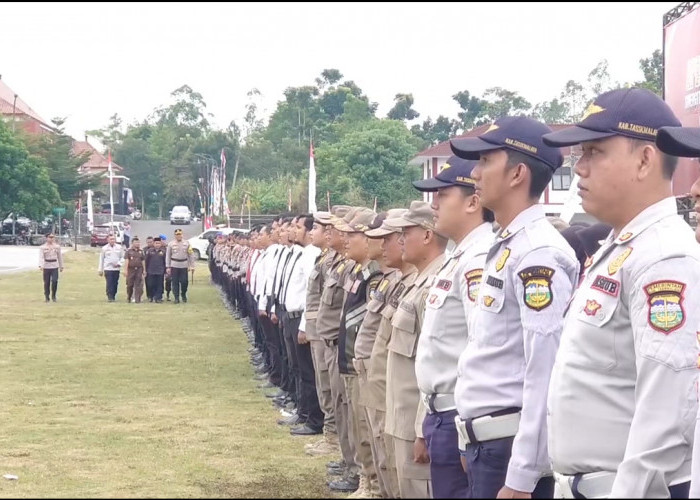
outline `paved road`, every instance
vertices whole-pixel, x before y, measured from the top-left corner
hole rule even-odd
[[[180,227],[183,231],[183,238],[188,239],[201,233],[202,231],[202,221],[193,222],[188,225],[170,225],[169,220],[161,221],[154,221],[150,220],[146,221],[131,221],[131,235],[139,237],[143,245],[147,236],[156,236],[160,234],[166,235],[168,242],[174,238],[174,230]]]
[[[0,274],[27,270],[28,269],[36,269],[38,273],[39,253],[39,247],[35,246],[24,246],[0,245]],[[71,250],[71,248],[63,247],[63,253]]]

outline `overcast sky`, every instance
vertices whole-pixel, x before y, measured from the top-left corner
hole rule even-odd
[[[420,120],[444,114],[455,118],[459,108],[450,96],[462,89],[478,95],[493,85],[516,90],[533,103],[557,97],[568,79],[582,80],[603,57],[608,59],[613,80],[632,81],[642,78],[638,62],[662,45],[662,15],[679,2],[623,3],[494,3],[423,3],[373,4],[355,3],[240,4],[202,3],[133,4],[124,3],[56,4],[3,3],[0,36],[0,73],[4,82],[47,120],[57,116],[67,116],[66,131],[79,139],[86,130],[103,127],[115,111],[128,123],[145,118],[156,106],[169,103],[169,93],[185,83],[202,94],[216,126],[225,127],[232,120],[241,121],[249,89],[258,88],[263,96],[263,106],[269,114],[287,86],[311,85],[324,68],[338,68],[346,79],[353,79],[379,107],[378,115],[385,116],[396,93],[413,93]]]

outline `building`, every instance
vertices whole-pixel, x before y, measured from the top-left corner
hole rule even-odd
[[[563,165],[555,173],[549,185],[541,197],[540,202],[544,207],[547,215],[562,216],[569,221],[578,220],[590,220],[582,209],[580,199],[577,195],[575,187],[573,167],[580,154],[580,147],[575,146],[570,148],[561,148],[564,159]],[[422,167],[422,178],[426,179],[434,177],[439,173],[442,167],[453,154],[448,140],[430,147],[419,153],[408,163]],[[454,138],[476,137],[484,133],[488,128],[490,124],[484,124]],[[549,125],[555,131],[571,126],[569,125]],[[423,193],[423,201],[432,201],[432,193]]]
[[[48,133],[56,133],[55,128],[46,121],[12,90],[2,79],[0,74],[0,116],[6,122],[18,130],[22,130],[31,135],[36,135]]]

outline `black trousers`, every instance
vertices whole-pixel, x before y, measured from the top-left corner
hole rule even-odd
[[[287,390],[293,400],[299,404],[300,389],[299,384],[298,364],[295,345],[297,336],[296,331],[292,331],[292,327],[290,320],[286,311],[282,310],[279,317],[283,340],[284,351],[286,355],[287,367]],[[298,332],[298,323],[297,330]]]
[[[269,361],[270,373],[269,378],[271,383],[282,388],[282,373],[283,369],[281,353],[281,347],[280,336],[276,328],[269,316],[263,316],[259,318],[265,338],[265,342],[267,347]]]
[[[59,268],[53,269],[43,269],[43,273],[44,293],[46,299],[49,300],[49,294],[51,293],[52,298],[56,298],[57,284],[58,279],[59,275]]]
[[[117,294],[120,271],[116,270],[114,271],[104,271],[104,274],[106,282],[106,294],[108,299],[115,299]]]
[[[152,275],[146,274],[144,281],[146,297],[149,300],[153,298],[151,282],[152,281],[148,278]]]
[[[291,319],[285,313],[286,321],[285,330],[291,333],[284,336],[292,341],[295,352],[296,367],[298,403],[298,413],[302,419],[306,421],[307,426],[315,430],[322,430],[324,423],[324,414],[320,407],[316,390],[315,374],[312,357],[310,343],[304,344],[298,344],[298,333],[301,317]]]
[[[171,267],[172,284],[172,288],[175,299],[179,299],[181,293],[183,298],[187,298],[188,282],[188,276],[189,268],[179,268]]]
[[[151,294],[149,298],[153,298],[153,300],[163,300],[164,274],[148,274],[146,278],[146,287],[148,291],[149,289]]]
[[[165,275],[164,286],[165,292],[169,295],[172,289],[172,276],[170,275]]]
[[[278,316],[278,325],[272,324],[279,341],[279,346],[281,361],[281,366],[282,378],[280,388],[288,393],[293,401],[296,403],[296,388],[294,380],[291,376],[290,371],[290,367],[289,352],[287,348],[282,326],[282,318]],[[279,305],[278,308],[278,313],[282,314],[279,310]]]

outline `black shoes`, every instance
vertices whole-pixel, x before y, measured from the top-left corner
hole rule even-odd
[[[323,430],[321,429],[316,430],[310,427],[306,424],[302,425],[302,426],[294,428],[290,430],[290,434],[294,436],[310,436],[323,434]]]
[[[177,298],[174,299],[174,304],[179,304],[180,302],[181,301]]]
[[[329,485],[330,490],[345,492],[352,492],[357,490],[359,486],[359,475],[347,475],[341,479],[336,481],[332,481]]]

